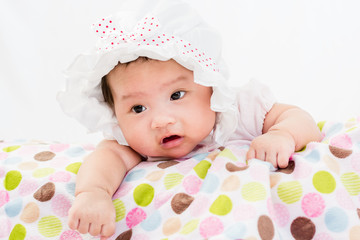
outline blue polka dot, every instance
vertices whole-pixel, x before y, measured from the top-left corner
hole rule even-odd
[[[11,164],[16,164],[22,161],[23,159],[20,157],[11,157],[7,158],[4,162],[5,164],[9,164],[13,165]]]
[[[341,232],[345,230],[347,228],[348,224],[348,217],[346,213],[341,209],[337,207],[333,207],[328,210],[325,215],[325,223],[328,229],[333,232]]]
[[[147,172],[143,169],[138,169],[140,170],[135,170],[128,173],[125,178],[124,181],[128,182],[133,181],[139,180],[139,179],[143,178],[146,173]]]
[[[344,125],[342,123],[338,123],[333,125],[332,125],[329,130],[326,131],[326,137],[328,138],[330,137],[338,132],[343,129]]]
[[[143,229],[147,231],[152,231],[159,227],[162,220],[161,216],[159,212],[160,211],[155,211],[152,215],[148,217],[140,224]]]
[[[65,153],[69,156],[72,157],[78,157],[84,155],[86,153],[84,149],[80,147],[74,147],[67,149]]]
[[[247,231],[247,229],[245,225],[241,223],[237,223],[233,225],[225,230],[225,233],[228,238],[233,239],[239,239],[244,238]]]
[[[5,211],[8,217],[13,217],[17,216],[20,212],[22,208],[22,200],[21,198],[17,198],[10,201],[10,202],[5,205]]]
[[[200,153],[202,154],[198,154],[192,157],[194,159],[198,161],[202,161],[203,160],[207,157],[209,153]]]
[[[209,194],[215,192],[220,183],[219,179],[216,175],[209,173],[211,174],[207,174],[206,178],[205,178],[200,190],[201,191]]]
[[[70,182],[72,183],[67,183],[66,186],[66,191],[73,196],[75,196],[75,186],[76,186],[74,182]]]
[[[305,156],[305,158],[308,162],[309,161],[313,163],[316,163],[320,161],[321,157],[320,159],[320,154],[318,150],[312,150],[310,153]]]

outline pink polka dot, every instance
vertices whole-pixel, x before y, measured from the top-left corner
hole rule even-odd
[[[256,215],[256,210],[253,205],[249,204],[240,204],[238,207],[234,208],[233,213],[234,220],[237,222],[241,221],[245,221],[254,218]]]
[[[356,154],[352,154],[351,159],[351,165],[354,170],[358,172],[360,172],[360,160],[359,162],[360,157],[360,153],[354,153]]]
[[[188,159],[190,160],[182,161],[178,164],[174,166],[176,167],[176,168],[178,172],[185,175],[186,174],[190,172],[198,162],[192,159]]]
[[[0,178],[4,177],[5,175],[5,169],[0,167]]]
[[[302,179],[308,177],[312,172],[312,166],[308,163],[304,161],[300,158],[296,161],[296,166],[294,170],[293,175],[295,179]],[[297,158],[297,156],[294,157]]]
[[[173,195],[172,193],[163,192],[163,193],[158,194],[155,199],[154,201],[154,205],[156,209],[160,208],[163,204],[167,202]]]
[[[1,207],[8,202],[9,202],[9,196],[8,192],[4,191],[5,190],[0,190],[0,207]]]
[[[31,179],[29,180],[23,180],[20,185],[18,190],[20,195],[23,196],[30,195],[28,194],[33,194],[38,187],[38,184],[36,180],[31,180]]]
[[[197,196],[190,206],[189,209],[190,213],[193,217],[197,217],[202,215],[205,211],[209,209],[210,201],[209,203],[209,198],[204,196]]]
[[[147,216],[145,212],[140,208],[134,208],[127,214],[126,219],[126,225],[130,228],[131,228],[137,225],[141,222],[146,219]]]
[[[320,234],[316,234],[314,238],[314,240],[333,240],[333,238],[327,233],[318,233]]]
[[[269,168],[267,166],[261,165],[252,165],[249,170],[250,170],[250,174],[252,178],[256,181],[265,182],[269,180]]]
[[[59,194],[52,199],[51,202],[52,209],[55,214],[61,217],[66,217],[71,206],[71,203],[67,197],[63,195]]]
[[[275,221],[276,222],[278,226],[282,227],[286,226],[289,221],[290,217],[290,214],[286,205],[278,203],[277,203],[273,205],[274,209]]]
[[[76,231],[72,230],[68,230],[64,232],[63,232],[60,237],[60,240],[82,240],[81,234]]]
[[[131,240],[149,240],[150,238],[150,236],[145,234],[135,234],[137,235],[132,235]]]
[[[66,182],[70,181],[71,177],[71,174],[68,172],[57,172],[55,173],[50,176],[50,180],[54,182]]]
[[[3,160],[7,158],[8,156],[8,154],[3,152],[0,152],[0,160]]]
[[[36,146],[30,146],[32,145],[28,146],[24,145],[25,146],[22,146],[18,153],[22,155],[34,155],[39,152],[39,148]]]
[[[202,182],[198,177],[193,175],[188,175],[183,181],[183,186],[185,190],[188,194],[194,194],[198,193],[201,187]]]
[[[336,199],[339,205],[344,208],[350,210],[356,209],[355,208],[355,206],[350,196],[346,190],[347,189],[342,188],[338,188],[336,191]]]
[[[61,152],[65,150],[71,146],[68,144],[53,144],[51,145],[50,146],[50,150],[54,152]]]
[[[303,198],[301,204],[303,210],[306,216],[311,217],[316,217],[320,216],[323,212],[325,207],[325,203],[321,195],[317,193],[307,193]]]
[[[7,239],[7,237],[9,237],[11,229],[11,223],[9,219],[5,218],[0,218],[0,237],[3,238],[3,237]]]
[[[91,151],[95,150],[95,146],[92,144],[85,144],[81,146],[84,148],[83,149],[87,151]]]
[[[224,229],[223,223],[221,222],[219,218],[212,216],[207,218],[200,223],[199,229],[200,233],[203,238],[208,238],[222,233]]]
[[[334,137],[330,140],[330,145],[341,148],[346,149],[351,149],[352,147],[352,141],[348,134],[344,133],[345,134],[341,134]]]
[[[123,182],[120,187],[116,192],[113,197],[113,199],[116,199],[124,196],[127,195],[128,192],[133,189],[133,185],[125,182]]]
[[[277,203],[273,204],[272,200],[270,197],[267,201],[267,205],[270,217],[275,221],[278,226],[283,227],[287,225],[289,221],[290,217],[290,214],[288,209],[286,205],[279,203]]]

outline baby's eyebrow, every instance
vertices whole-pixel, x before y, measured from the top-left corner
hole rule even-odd
[[[160,85],[159,86],[160,89],[168,87],[179,82],[184,82],[188,81],[188,78],[186,76],[182,75],[181,75],[171,80]],[[121,96],[121,100],[125,100],[133,98],[138,98],[141,96],[145,96],[146,94],[146,92],[142,91],[135,91],[128,93]]]

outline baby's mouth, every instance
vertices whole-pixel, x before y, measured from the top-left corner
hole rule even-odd
[[[176,135],[172,135],[168,137],[167,137],[162,140],[162,144],[167,144],[167,143],[178,139],[181,138],[180,136]]]

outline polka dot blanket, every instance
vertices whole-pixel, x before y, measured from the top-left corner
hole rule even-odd
[[[207,154],[201,154],[187,160],[177,160],[162,162],[143,162],[129,172],[113,198],[116,214],[117,231],[110,239],[114,240],[131,239],[279,239],[327,239],[360,239],[360,118],[355,118],[345,122],[325,122],[319,123],[324,139],[319,143],[309,143],[304,150],[294,154],[287,169],[274,170],[268,163],[256,160],[245,162],[246,146],[227,146]],[[68,210],[74,199],[75,178],[83,157],[92,150],[93,146],[77,144],[57,144],[28,141],[1,141],[0,146],[0,178],[2,182],[0,189],[0,238],[14,240],[37,240],[54,239],[67,240],[100,239],[87,234],[83,235],[69,229],[67,225]]]

